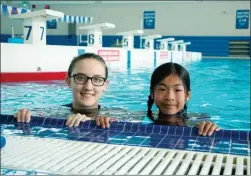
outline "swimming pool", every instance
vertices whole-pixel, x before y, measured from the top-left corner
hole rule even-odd
[[[208,174],[219,175],[217,174],[250,175],[250,136],[250,63],[246,60],[206,60],[196,63],[190,63],[184,66],[190,71],[191,81],[192,98],[188,105],[190,112],[209,114],[216,123],[225,130],[221,130],[208,137],[198,136],[198,129],[189,127],[162,126],[147,124],[124,122],[112,122],[110,129],[101,129],[92,122],[85,122],[78,128],[69,128],[65,126],[65,114],[69,113],[69,109],[60,105],[71,102],[71,91],[63,81],[59,81],[24,83],[9,83],[1,85],[1,114],[12,114],[18,109],[26,107],[34,110],[38,116],[40,111],[48,115],[52,112],[60,118],[49,118],[33,117],[29,124],[15,122],[12,116],[0,115],[1,133],[7,138],[6,147],[1,151],[3,164],[1,168],[1,175],[35,174],[92,174],[96,173],[109,174],[123,174],[130,173],[136,175],[140,173],[154,174],[158,172],[158,175],[167,173],[184,175],[188,173],[193,175]],[[147,97],[149,92],[149,83],[152,70],[129,70],[124,73],[110,72],[110,86],[105,95],[101,100],[101,104],[112,109],[112,113],[120,120],[125,120],[137,122],[143,119],[145,115]],[[102,153],[103,147],[108,153]],[[184,170],[185,164],[188,170]],[[113,164],[109,161],[118,162]]]
[[[205,113],[211,116],[211,120],[217,123],[222,129],[241,130],[250,131],[250,61],[237,59],[203,59],[199,62],[189,63],[184,65],[190,73],[192,97],[188,104],[188,111],[195,113]],[[126,72],[110,72],[109,78],[110,84],[108,89],[101,101],[102,105],[110,108],[123,108],[123,112],[119,109],[115,113],[117,118],[123,120],[135,121],[142,120],[147,107],[147,99],[149,92],[149,85],[151,74],[153,70],[149,69],[139,70],[129,70]],[[53,105],[53,110],[63,114],[62,108],[57,106],[71,102],[71,91],[63,81],[49,81],[51,82],[15,83],[1,84],[1,110],[2,114],[13,114],[17,109],[24,108],[44,108],[50,111]],[[135,112],[133,117],[130,112]]]

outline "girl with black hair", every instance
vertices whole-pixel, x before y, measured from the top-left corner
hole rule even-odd
[[[187,102],[191,96],[190,81],[190,77],[188,72],[185,68],[180,65],[176,63],[169,62],[161,65],[157,68],[156,68],[151,77],[150,90],[150,94],[148,98],[148,108],[147,115],[150,119],[152,121],[156,124],[165,124],[170,125],[185,126],[188,119],[187,112]],[[206,135],[210,136],[215,131],[221,130],[215,124],[209,121],[202,121],[196,125],[199,129],[199,135]],[[154,118],[151,108],[154,103],[159,110],[158,118]]]

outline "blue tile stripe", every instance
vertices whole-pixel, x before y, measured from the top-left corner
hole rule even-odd
[[[131,68],[131,50],[128,50],[127,53],[127,70],[130,70]]]
[[[154,51],[154,68],[156,68],[157,62],[157,53],[158,52]]]
[[[127,122],[112,122],[110,125],[110,129],[102,129],[96,125],[94,121],[81,122],[79,127],[70,128],[65,125],[67,119],[58,117],[57,118],[32,116],[30,123],[18,123],[12,115],[0,115],[0,124],[13,124],[18,130],[22,129],[26,135],[34,135],[39,137],[62,138],[62,134],[54,132],[49,128],[58,128],[68,132],[66,139],[82,141],[90,141],[104,143],[124,145],[129,145],[150,147],[163,148],[167,148],[185,150],[206,152],[221,153],[243,155],[250,155],[250,131],[244,131],[222,130],[215,132],[211,137],[198,136],[198,128],[192,127],[169,126],[163,125],[146,124]],[[48,129],[38,132],[35,130],[37,126],[48,127]],[[20,135],[20,131],[18,131],[16,135]],[[2,132],[4,133],[4,128],[2,128]]]

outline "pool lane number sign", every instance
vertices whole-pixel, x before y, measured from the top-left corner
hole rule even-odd
[[[23,25],[24,39],[24,43],[27,44],[46,44],[46,25],[43,18],[41,17],[37,17],[36,20],[31,19],[33,18],[28,18],[24,20]]]
[[[94,30],[89,30],[88,33],[87,37],[88,45],[88,46],[97,47],[102,47],[102,32],[100,30],[96,30],[96,29]]]
[[[246,9],[248,10],[237,10],[236,13],[236,29],[249,29],[249,23],[250,19],[249,21],[250,15],[250,10]]]

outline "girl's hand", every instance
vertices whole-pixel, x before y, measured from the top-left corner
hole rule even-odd
[[[83,114],[83,115],[79,113],[75,114],[73,114],[69,116],[66,122],[66,126],[72,127],[73,126],[75,127],[79,126],[80,122],[83,122],[89,120],[93,120],[92,118],[88,117],[87,116]]]
[[[212,135],[214,131],[219,131],[220,129],[216,124],[208,121],[206,122],[207,121],[204,121],[200,122],[197,126],[199,129],[199,135],[201,135],[206,136],[206,135],[210,136]]]
[[[110,121],[114,120],[110,118],[105,116],[100,116],[95,119],[96,120],[96,124],[99,126],[101,126],[101,128],[109,128],[110,126]]]
[[[20,110],[14,114],[14,118],[18,119],[17,120],[17,122],[24,122],[29,123],[31,118],[31,111],[30,111],[27,109],[22,109]]]

